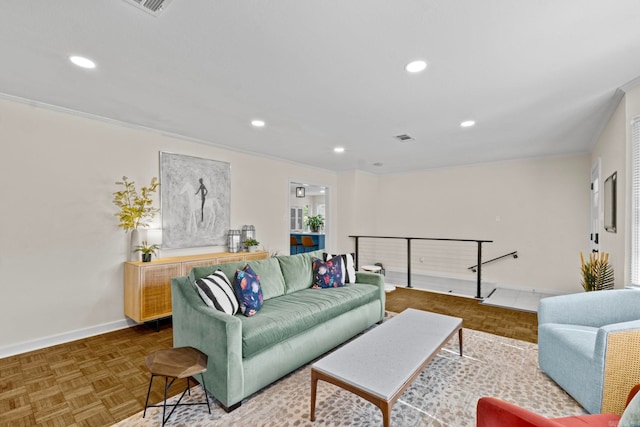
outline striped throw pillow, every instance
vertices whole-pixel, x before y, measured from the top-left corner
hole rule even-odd
[[[196,280],[196,286],[201,297],[208,306],[225,313],[233,315],[239,310],[239,302],[228,279],[224,273],[219,269],[207,277]]]

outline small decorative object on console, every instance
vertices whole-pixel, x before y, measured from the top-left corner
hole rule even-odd
[[[147,241],[142,241],[142,244],[136,247],[135,252],[140,252],[142,255],[142,262],[150,262],[152,254],[157,256],[157,250],[159,249],[159,245],[155,244],[148,245]]]
[[[248,251],[251,252],[255,252],[260,242],[255,239],[251,238],[247,238],[244,243],[247,248]]]

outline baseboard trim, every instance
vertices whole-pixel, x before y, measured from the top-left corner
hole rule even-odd
[[[80,339],[127,328],[138,324],[127,318],[116,321],[102,324],[58,334],[23,342],[6,346],[0,347],[0,358],[8,357],[48,347],[73,341]]]

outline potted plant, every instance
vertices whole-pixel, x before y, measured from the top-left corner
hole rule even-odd
[[[592,291],[613,289],[614,283],[614,273],[613,268],[609,263],[609,253],[590,253],[588,260],[586,263],[582,252],[580,253],[581,263],[582,285],[585,291]]]
[[[113,203],[119,208],[119,212],[115,214],[119,220],[118,226],[127,232],[131,231],[130,244],[130,256],[133,261],[135,255],[134,248],[139,245],[139,241],[138,227],[148,227],[148,220],[152,219],[159,210],[153,207],[153,202],[152,195],[156,192],[159,185],[157,178],[152,178],[150,185],[141,187],[140,195],[138,192],[133,181],[129,181],[127,177],[123,176],[121,181],[116,182],[117,185],[122,185],[123,189],[113,193]]]
[[[148,245],[147,241],[142,241],[142,244],[136,247],[135,252],[140,252],[142,255],[142,262],[150,262],[153,253],[157,258],[157,250],[159,249],[159,245],[155,244]]]
[[[322,215],[317,214],[319,215],[309,216],[305,219],[305,224],[309,226],[312,232],[317,232],[321,229],[320,228],[324,226],[324,220],[322,216]]]
[[[245,245],[247,248],[249,252],[255,252],[257,248],[260,243],[255,239],[251,238],[247,238],[245,241]]]

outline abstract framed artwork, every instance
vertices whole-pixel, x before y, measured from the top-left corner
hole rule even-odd
[[[207,246],[226,246],[227,233],[230,226],[230,163],[165,152],[160,152],[161,206],[163,236],[162,247],[166,249]]]

